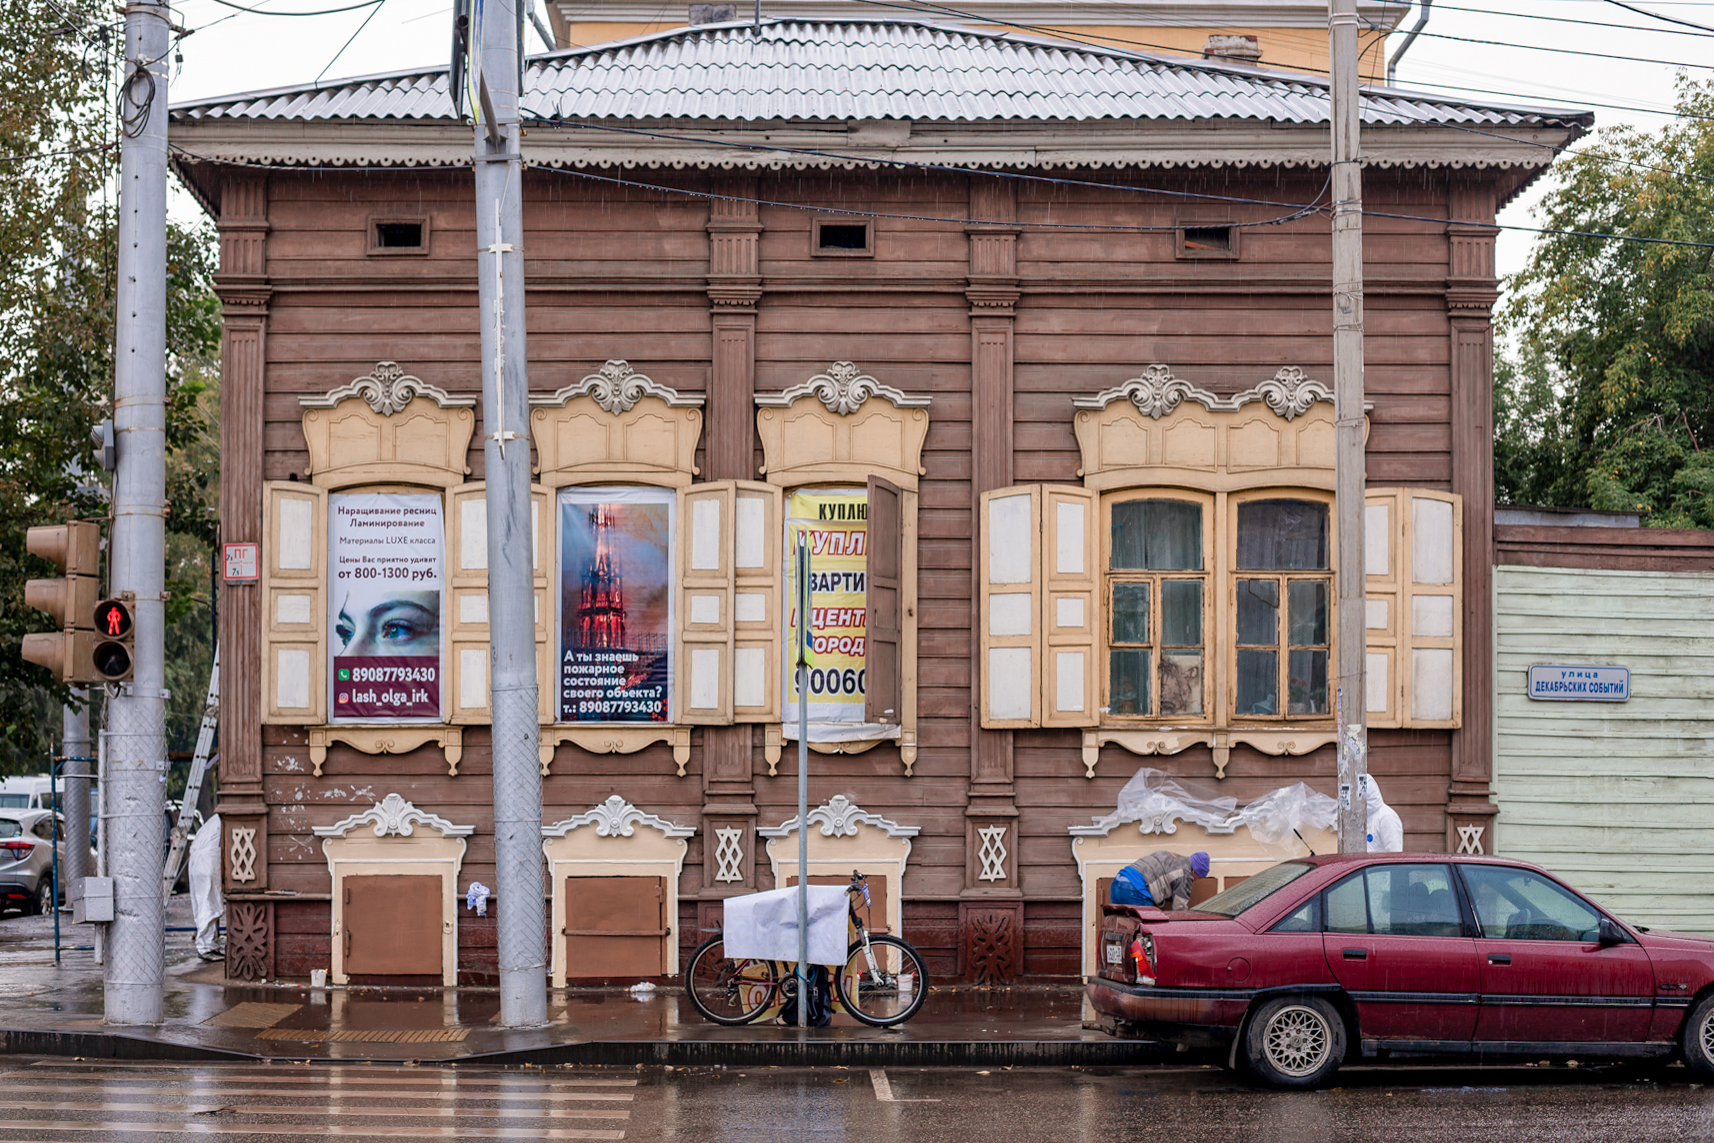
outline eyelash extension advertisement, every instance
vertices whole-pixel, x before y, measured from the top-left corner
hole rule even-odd
[[[333,719],[366,721],[437,720],[441,717],[442,615],[444,580],[444,532],[441,497],[433,494],[358,493],[329,496],[329,577]]]

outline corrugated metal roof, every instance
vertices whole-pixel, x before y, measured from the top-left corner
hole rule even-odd
[[[792,121],[907,120],[929,122],[1247,119],[1300,124],[1327,122],[1327,85],[1301,75],[1069,45],[1056,41],[897,20],[791,21],[764,22],[758,34],[748,22],[694,27],[529,59],[523,103],[527,112],[546,117],[625,120]],[[178,104],[172,111],[178,120],[452,120],[446,66]],[[1586,122],[1586,112],[1473,104],[1393,89],[1365,90],[1365,124],[1539,125],[1548,122]]]

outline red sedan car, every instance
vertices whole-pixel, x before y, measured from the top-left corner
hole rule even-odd
[[[1504,859],[1427,854],[1358,854],[1314,857],[1273,866],[1186,911],[1168,913],[1151,907],[1107,906],[1099,935],[1098,972],[1086,989],[1094,1007],[1151,1039],[1229,1048],[1229,1062],[1273,1087],[1304,1088],[1323,1084],[1346,1059],[1410,1053],[1640,1058],[1679,1055],[1697,1077],[1714,1079],[1714,941],[1626,925],[1538,867]]]

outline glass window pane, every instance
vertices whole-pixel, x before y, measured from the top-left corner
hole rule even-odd
[[[1237,567],[1244,569],[1317,570],[1327,568],[1328,508],[1326,503],[1291,499],[1244,501],[1238,509]]]
[[[1368,933],[1368,921],[1363,874],[1357,873],[1347,878],[1326,892],[1326,931],[1338,933]]]
[[[1135,500],[1114,504],[1112,511],[1111,564],[1112,569],[1199,570],[1203,568],[1202,537],[1202,507],[1196,504],[1170,500]]]
[[[1147,644],[1149,640],[1149,603],[1150,583],[1117,583],[1113,585],[1112,622],[1112,642],[1116,644]]]
[[[1241,715],[1274,715],[1279,713],[1278,696],[1278,652],[1271,650],[1238,650],[1237,655],[1237,678],[1236,697],[1237,713]]]
[[[1237,644],[1242,645],[1278,646],[1278,634],[1279,582],[1274,579],[1248,579],[1239,581],[1237,587]]]
[[[1309,901],[1274,925],[1270,931],[1282,933],[1308,933],[1319,932],[1321,928],[1318,915],[1319,897],[1312,897]]]
[[[1110,651],[1109,708],[1111,713],[1118,715],[1147,715],[1151,713],[1149,687],[1150,655],[1147,650],[1115,650]]]
[[[1324,714],[1328,712],[1328,688],[1327,684],[1328,652],[1324,650],[1292,650],[1289,654],[1288,702],[1290,714]]]
[[[1460,865],[1484,936],[1512,939],[1592,942],[1598,939],[1599,912],[1547,878],[1524,870],[1471,863]]]
[[[1366,871],[1370,911],[1374,933],[1391,935],[1461,937],[1463,932],[1458,903],[1451,882],[1450,868],[1442,864],[1402,864],[1372,867]]]
[[[1314,868],[1306,863],[1293,861],[1272,866],[1229,887],[1222,892],[1192,907],[1196,911],[1231,917],[1238,915],[1262,902]]]
[[[1289,645],[1327,646],[1328,580],[1295,580],[1290,582],[1288,590]]]
[[[1167,717],[1181,715],[1200,715],[1203,711],[1203,656],[1201,651],[1172,651],[1161,654],[1160,671],[1160,716]]]
[[[1167,646],[1200,647],[1203,641],[1202,632],[1203,605],[1201,580],[1163,580],[1161,584],[1162,600],[1162,645]]]

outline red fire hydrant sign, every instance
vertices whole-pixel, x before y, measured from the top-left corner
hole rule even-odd
[[[224,580],[228,583],[244,583],[257,582],[259,578],[259,543],[228,543],[223,545]]]

